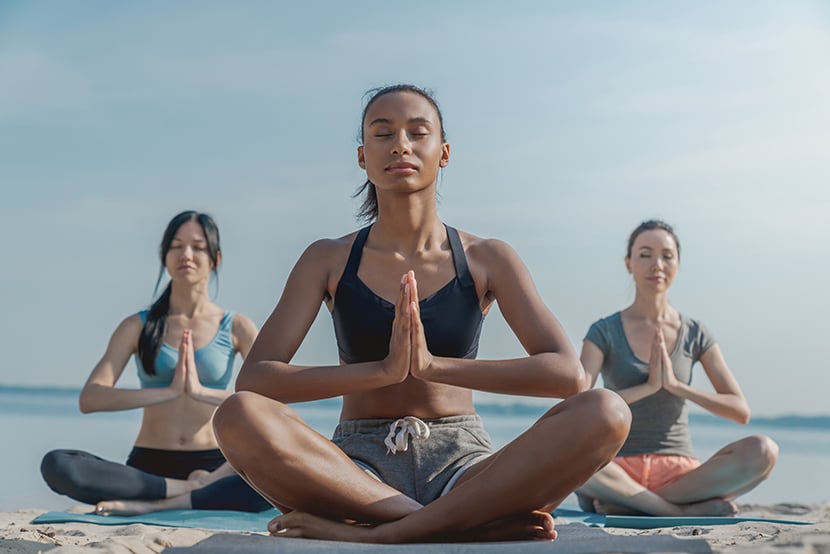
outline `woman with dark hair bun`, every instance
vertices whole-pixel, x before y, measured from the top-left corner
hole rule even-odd
[[[551,540],[556,537],[550,510],[614,456],[627,435],[630,413],[618,395],[604,390],[584,391],[587,380],[566,334],[540,296],[524,263],[508,244],[455,229],[438,218],[436,195],[438,176],[451,158],[440,110],[430,93],[411,85],[397,85],[374,91],[364,110],[356,162],[366,171],[366,195],[361,212],[371,224],[339,238],[318,240],[306,249],[290,274],[281,297],[254,344],[237,381],[237,393],[220,405],[214,423],[221,447],[232,466],[284,513],[269,523],[273,535],[379,543],[391,542],[530,539]],[[495,451],[473,403],[473,390],[562,399],[512,442]],[[331,311],[340,359],[337,365],[307,366],[291,362],[323,303]],[[512,359],[476,360],[482,322],[495,303],[527,353]],[[340,422],[331,441],[305,424],[288,403],[343,396]]]
[[[160,247],[161,267],[156,289],[166,271],[170,282],[149,309],[127,317],[116,329],[103,356],[93,370],[81,392],[79,402],[82,413],[143,409],[142,424],[126,464],[115,463],[78,450],[54,450],[45,455],[41,465],[41,473],[51,489],[83,503],[96,504],[96,514],[133,514],[173,508],[264,510],[270,506],[229,467],[217,445],[211,423],[215,409],[230,393],[227,388],[231,380],[235,355],[247,356],[257,331],[252,321],[244,315],[227,312],[212,302],[208,293],[211,276],[216,276],[221,260],[219,232],[214,220],[207,214],[187,210],[175,216],[167,226]],[[127,389],[114,386],[134,354],[141,388]]]
[[[702,323],[681,313],[669,303],[668,293],[679,268],[680,243],[672,227],[661,220],[648,220],[637,226],[628,239],[625,264],[634,281],[636,293],[632,305],[594,323],[589,330],[583,344],[581,361],[593,384],[601,373],[606,388],[616,391],[631,406],[632,422],[630,434],[617,457],[577,492],[582,509],[607,513],[642,513],[661,516],[694,515],[734,515],[737,509],[732,500],[757,486],[768,476],[777,460],[778,447],[770,438],[760,435],[747,437],[725,446],[702,464],[694,455],[688,428],[687,400],[714,414],[741,423],[748,423],[750,416],[749,406],[714,337]],[[697,361],[701,364],[713,388],[711,392],[692,386],[692,367]]]

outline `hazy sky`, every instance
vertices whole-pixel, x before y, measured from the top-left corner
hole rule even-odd
[[[216,302],[263,323],[276,302],[289,270],[305,246],[317,238],[339,236],[356,228],[354,191],[363,179],[354,154],[364,91],[377,86],[409,81],[434,90],[444,114],[453,156],[440,185],[440,215],[450,224],[476,234],[504,239],[525,259],[542,294],[578,348],[590,323],[630,304],[634,291],[622,261],[628,233],[643,219],[659,216],[674,224],[682,242],[682,268],[670,295],[673,305],[712,329],[757,415],[829,413],[830,367],[827,353],[830,299],[830,3],[823,1],[584,2],[422,1],[404,5],[382,2],[117,2],[30,2],[6,0],[0,3],[0,235],[3,245],[0,296],[0,384],[81,386],[119,321],[150,302],[158,269],[157,247],[167,220],[184,208],[208,211],[219,221],[224,253]],[[323,310],[297,358],[301,362],[336,363],[330,316]],[[515,357],[522,351],[495,310],[486,321],[480,357]],[[137,384],[132,363],[120,383]],[[707,382],[699,367],[694,382]]]

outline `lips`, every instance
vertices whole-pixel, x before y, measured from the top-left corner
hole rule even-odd
[[[405,162],[398,162],[387,165],[384,170],[391,173],[406,173],[413,172],[417,170],[417,166],[411,163]]]

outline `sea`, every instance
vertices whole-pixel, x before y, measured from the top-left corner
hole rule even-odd
[[[81,415],[77,404],[79,389],[0,385],[0,511],[32,508],[50,510],[64,510],[74,506],[75,502],[52,492],[41,479],[39,467],[42,456],[51,449],[68,448],[84,450],[114,461],[125,461],[140,426],[140,410]],[[705,459],[728,443],[748,435],[765,434],[774,439],[780,446],[779,461],[769,479],[738,500],[739,504],[818,503],[830,501],[830,481],[827,476],[830,465],[830,416],[812,416],[796,415],[772,417],[755,417],[749,425],[740,425],[703,413],[690,413],[690,423],[694,449],[700,459]],[[536,402],[522,403],[509,396],[507,402],[477,402],[476,407],[497,448],[503,446],[526,429],[549,407]],[[336,425],[341,404],[338,398],[293,405],[302,418],[321,433],[329,437]]]

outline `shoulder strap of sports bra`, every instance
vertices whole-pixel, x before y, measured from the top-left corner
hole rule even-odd
[[[456,229],[446,224],[445,226],[452,253],[456,275],[462,286],[466,287],[475,285],[468,267],[462,243]],[[361,229],[358,233],[353,243],[347,263],[342,276],[347,277],[356,276],[362,256],[362,251],[368,236],[371,225]]]
[[[234,313],[231,311],[225,311],[220,321],[219,329],[231,329],[233,323],[234,317]]]
[[[457,278],[462,286],[467,287],[474,286],[474,282],[468,268],[466,257],[460,238],[456,229],[450,226],[445,224],[447,234],[451,249]]]
[[[362,228],[358,233],[353,243],[346,266],[341,277],[352,277],[356,276],[362,256],[362,251],[366,241],[370,228],[371,230],[372,225]]]

